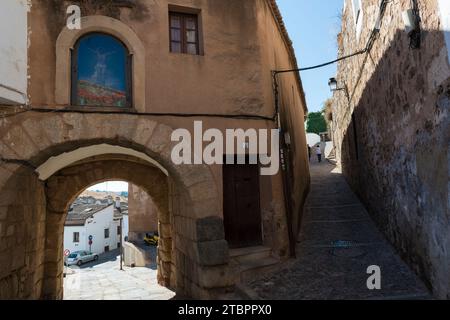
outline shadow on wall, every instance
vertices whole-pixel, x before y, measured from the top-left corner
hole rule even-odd
[[[437,298],[450,298],[450,226],[448,222],[448,188],[450,160],[449,149],[450,69],[442,31],[423,31],[421,49],[415,50],[409,48],[409,40],[404,31],[398,31],[366,84],[361,81],[356,87],[363,90],[359,103],[353,97],[352,104],[356,104],[341,145],[342,171],[349,183],[367,207],[372,217],[404,259],[425,281]],[[372,67],[375,62],[371,51],[362,70]],[[339,96],[341,105],[347,104],[344,96]],[[345,74],[347,82],[350,73]]]

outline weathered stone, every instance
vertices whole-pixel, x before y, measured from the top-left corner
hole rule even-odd
[[[198,261],[200,265],[205,266],[213,266],[222,265],[228,263],[229,259],[229,255],[228,244],[225,240],[216,240],[218,241],[197,242],[198,256]]]
[[[172,252],[168,252],[163,250],[158,250],[158,258],[163,262],[170,262],[172,260],[171,253]]]
[[[200,267],[198,272],[202,275],[199,279],[199,283],[200,287],[208,289],[229,287],[235,284],[235,275],[231,271],[228,265],[222,265],[224,266],[206,267]]]
[[[6,231],[6,235],[7,237],[12,236],[14,235],[15,227],[14,225],[11,225],[7,227]]]
[[[172,233],[172,226],[169,224],[164,224],[160,223],[159,225],[159,229],[160,235],[161,237],[165,237],[166,238],[171,237]]]
[[[200,219],[212,216],[221,216],[220,213],[219,204],[216,199],[208,199],[210,200],[205,200],[194,202],[193,207],[195,211],[195,217],[199,218]]]
[[[149,145],[150,149],[157,153],[159,153],[168,147],[171,143],[171,138],[172,130],[168,127],[164,125],[158,125],[154,130],[151,138],[149,142],[148,143],[148,147]]]
[[[215,199],[217,192],[215,184],[211,181],[206,181],[208,182],[202,182],[194,185],[189,188],[189,192],[191,199],[193,202],[206,200]]]
[[[448,48],[442,30],[441,14],[437,0],[419,1],[421,34],[415,39],[420,39],[420,48],[412,48],[414,37],[408,37],[404,29],[404,24],[397,11],[388,5],[381,22],[382,26],[369,52],[339,62],[337,79],[340,87],[347,85],[351,102],[346,96],[344,91],[335,91],[333,102],[332,131],[337,161],[352,188],[363,201],[373,218],[409,264],[426,279],[438,298],[448,298],[450,294],[449,267],[450,251],[441,244],[450,244],[450,227],[442,221],[448,221],[449,133],[448,105],[444,101],[449,101],[450,71]],[[379,13],[372,9],[377,5],[376,1],[363,1],[362,11],[364,15],[361,34],[357,39],[352,7],[348,5],[343,13],[341,33],[339,37],[339,52],[343,54],[360,50],[360,44],[368,42]]]
[[[136,129],[132,139],[135,143],[145,146],[149,141],[152,135],[153,131],[156,127],[157,123],[148,119],[144,119],[140,118],[137,123]]]
[[[197,229],[197,241],[203,242],[204,241],[210,241],[221,240],[225,238],[224,227],[222,218],[212,216],[212,217],[203,218],[196,221]]]

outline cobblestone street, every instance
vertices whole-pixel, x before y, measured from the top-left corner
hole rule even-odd
[[[69,273],[64,279],[64,300],[168,300],[174,297],[175,293],[162,286],[158,285],[156,278],[157,274],[156,267],[151,265],[149,268],[135,268],[123,267],[124,271],[120,271],[118,251],[115,251],[111,253],[100,257],[99,263],[89,263],[84,265],[80,268],[73,266],[68,269]]]
[[[319,164],[315,161],[311,165],[311,192],[307,201],[303,223],[297,247],[297,259],[290,262],[280,270],[248,285],[253,294],[263,299],[410,299],[430,298],[428,291],[423,284],[399,257],[377,229],[363,206],[350,189],[343,177],[334,166],[327,162]],[[369,290],[366,285],[368,277],[367,268],[372,265],[381,267],[381,290]]]

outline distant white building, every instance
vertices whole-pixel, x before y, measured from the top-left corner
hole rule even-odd
[[[311,147],[313,147],[320,143],[321,141],[321,137],[319,135],[312,133],[307,133],[306,136],[307,140],[307,144]]]
[[[120,247],[120,235],[127,238],[128,232],[128,216],[127,211],[116,208],[116,204],[95,204],[76,204],[71,207],[66,220],[64,231],[64,250],[68,249],[71,252],[85,250],[100,254]],[[120,219],[123,219],[122,225],[123,233],[120,229]],[[89,245],[89,237],[92,236],[92,246]]]

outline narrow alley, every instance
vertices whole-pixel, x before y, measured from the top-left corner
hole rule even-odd
[[[363,299],[429,299],[430,295],[424,285],[400,258],[378,230],[362,204],[351,190],[337,168],[326,161],[319,164],[315,160],[311,165],[311,191],[305,209],[305,213],[297,247],[297,258],[277,271],[249,284],[251,294],[262,299],[296,300],[301,299]],[[374,265],[381,268],[381,290],[368,290],[366,281],[370,276],[367,272],[367,268]]]

